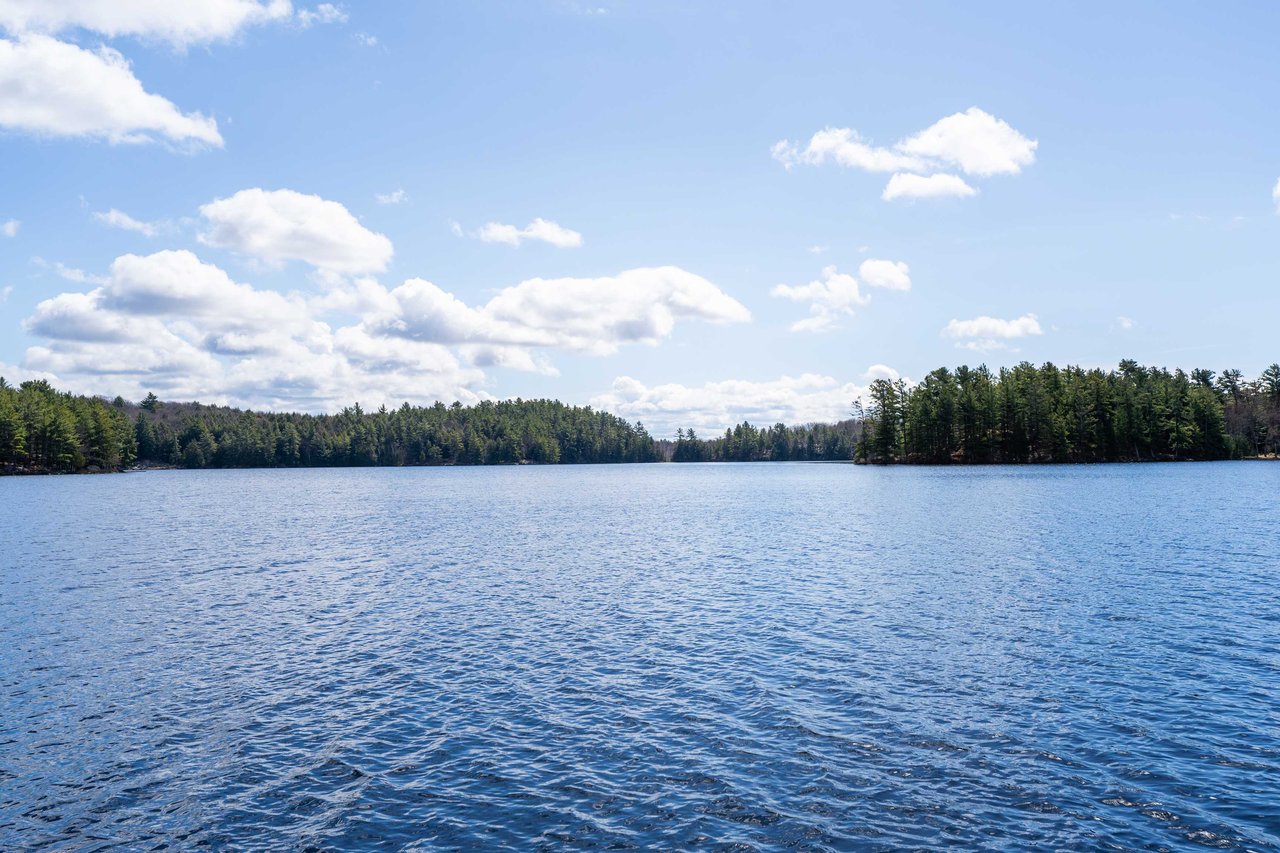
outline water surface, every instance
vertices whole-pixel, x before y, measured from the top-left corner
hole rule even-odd
[[[744,849],[1055,848],[1280,849],[1280,464],[1248,463],[953,469],[797,464],[184,472],[0,480],[0,849],[396,849],[733,848]]]

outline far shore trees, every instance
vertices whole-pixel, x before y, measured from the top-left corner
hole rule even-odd
[[[138,404],[59,392],[44,380],[27,381],[15,388],[0,376],[0,473],[118,471],[135,464],[198,468],[615,463],[628,462],[860,461],[879,464],[954,464],[1202,460],[1280,456],[1280,364],[1272,364],[1251,382],[1238,370],[1166,370],[1123,360],[1114,371],[1022,363],[993,373],[984,366],[934,369],[915,385],[879,378],[869,385],[866,401],[854,401],[850,419],[830,424],[754,426],[744,422],[708,439],[691,429],[678,429],[675,440],[655,440],[641,423],[631,424],[609,413],[548,400],[485,401],[473,406],[438,403],[367,412],[356,403],[332,415],[257,412],[195,403],[163,402],[150,393]]]

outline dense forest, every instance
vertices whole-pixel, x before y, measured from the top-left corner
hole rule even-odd
[[[27,472],[113,471],[128,467],[136,460],[135,425],[123,410],[98,398],[59,393],[44,380],[25,382],[15,389],[0,376],[0,473]]]
[[[487,402],[465,408],[459,403],[366,412],[357,404],[332,415],[265,413],[191,403],[164,403],[151,394],[139,404],[59,393],[43,381],[24,382],[17,389],[0,380],[0,469],[9,472],[56,472],[120,470],[134,463],[197,468],[372,466],[448,464],[658,462],[658,448],[644,427],[586,407],[572,407],[546,400]]]
[[[875,463],[1007,463],[1206,460],[1280,455],[1280,365],[1273,364],[1252,382],[1237,371],[1170,371],[1125,361],[1115,371],[1023,363],[994,373],[984,367],[934,370],[915,386],[881,379],[870,384],[867,400],[851,401],[851,418],[834,424],[758,427],[745,422],[713,438],[700,438],[693,429],[678,431],[675,441],[653,439],[645,429],[607,413],[546,400],[522,400],[385,409],[367,413],[357,404],[332,415],[257,412],[195,403],[164,403],[151,394],[140,403],[61,393],[41,379],[14,387],[0,377],[0,473],[119,471],[136,464],[202,468],[431,465],[448,464],[775,461],[861,461]]]
[[[1238,370],[1186,372],[1140,366],[1126,359],[1113,371],[1025,363],[993,373],[985,367],[934,370],[916,385],[877,379],[868,389],[868,400],[853,403],[853,419],[831,426],[757,428],[745,423],[707,441],[683,432],[675,444],[675,461],[746,461],[784,459],[851,459],[875,463],[1011,463],[1201,460],[1273,456],[1280,454],[1280,365],[1270,365],[1256,381],[1246,381]]]

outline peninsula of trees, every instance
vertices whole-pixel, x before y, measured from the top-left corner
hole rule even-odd
[[[364,410],[357,404],[332,415],[257,412],[193,403],[163,403],[152,394],[139,403],[63,393],[40,379],[13,387],[0,377],[0,473],[119,471],[139,464],[196,468],[386,466],[449,464],[794,461],[948,464],[1203,460],[1280,455],[1280,365],[1273,364],[1252,382],[1237,371],[1171,371],[1124,361],[1113,371],[1023,363],[994,373],[985,367],[935,370],[914,386],[881,379],[871,383],[866,400],[851,401],[851,418],[832,424],[756,427],[746,422],[713,438],[701,439],[693,429],[679,431],[675,441],[655,440],[644,428],[607,413],[546,400],[522,400]]]
[[[691,431],[680,436],[674,447],[675,461],[749,461],[769,459],[847,459],[875,463],[947,464],[1163,461],[1273,457],[1280,453],[1280,364],[1272,364],[1255,381],[1246,381],[1240,371],[1180,370],[1146,367],[1126,359],[1113,371],[1025,363],[993,372],[984,367],[934,370],[916,385],[879,379],[871,383],[866,399],[854,402],[852,419],[829,427],[812,425],[799,432],[779,425],[761,430],[744,423],[711,440],[699,440]]]

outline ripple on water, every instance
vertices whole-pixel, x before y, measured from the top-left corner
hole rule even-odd
[[[0,499],[12,524],[0,531],[0,696],[0,849],[133,849],[163,846],[245,849],[876,849],[972,847],[1278,849],[1280,844],[1280,635],[1275,593],[1280,551],[1280,466],[1238,464],[927,470],[781,465],[154,473],[113,477],[0,479]]]

